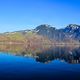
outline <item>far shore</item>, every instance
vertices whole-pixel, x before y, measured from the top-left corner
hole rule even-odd
[[[25,45],[37,45],[35,44],[41,45],[45,45],[58,46],[80,46],[80,43],[74,43],[66,42],[62,42],[50,43],[46,43],[40,44],[36,42],[37,43],[32,43],[20,42],[16,41],[18,42],[8,42],[4,41],[6,42],[0,42],[0,45],[22,45],[20,44]]]

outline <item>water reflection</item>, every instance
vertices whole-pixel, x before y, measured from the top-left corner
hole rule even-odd
[[[35,54],[39,57],[35,58],[37,59],[35,60],[43,63],[47,63],[52,61],[53,60],[59,60],[63,62],[71,63],[75,64],[73,63],[80,63],[80,47],[72,49],[72,47],[70,50],[70,47],[57,47],[53,48],[49,49],[51,50],[45,51],[42,53]]]
[[[26,48],[26,46],[24,45],[0,45],[0,51],[2,51],[6,52],[10,54],[10,53],[14,55],[18,55],[26,57],[30,57],[35,58],[36,61],[39,62],[44,63],[48,63],[55,60],[60,60],[60,61],[69,63],[73,64],[77,63],[75,64],[80,63],[80,47],[78,46],[52,46],[48,48],[40,48],[36,47],[35,49],[33,48]]]

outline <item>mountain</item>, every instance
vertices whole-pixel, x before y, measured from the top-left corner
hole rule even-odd
[[[47,37],[51,40],[55,40],[60,41],[58,40],[63,40],[64,35],[65,37],[63,30],[61,29],[56,29],[56,28],[49,25],[43,24],[45,25],[41,25],[35,28],[37,29],[35,29],[37,32],[37,34],[42,35]]]
[[[56,29],[56,28],[49,25],[43,24],[45,25],[41,25],[37,27],[36,27],[35,31],[36,29],[37,34],[45,36],[49,38],[50,39],[60,41],[71,40],[75,40],[79,41],[80,39],[80,25],[73,24],[69,24],[68,26],[63,29]]]
[[[15,42],[26,42],[28,41],[33,42],[31,41],[37,42],[39,42],[42,43],[40,42],[44,43],[44,42],[52,44],[50,43],[54,42],[52,43],[59,42],[68,42],[66,43],[70,42],[74,42],[72,43],[79,42],[80,42],[80,25],[74,24],[70,24],[64,28],[62,29],[57,29],[54,27],[50,25],[46,24],[43,24],[38,26],[34,29],[30,30],[23,30],[11,32],[7,32],[0,34],[0,42],[3,41],[7,42],[5,41],[10,42],[8,41]]]
[[[64,30],[64,31],[68,38],[71,38],[76,40],[80,40],[80,25],[73,24],[69,24]]]

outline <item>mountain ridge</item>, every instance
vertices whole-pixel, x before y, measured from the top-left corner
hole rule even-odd
[[[28,30],[30,29],[26,30],[28,29],[24,30],[20,30],[20,31],[9,32],[1,33],[0,36],[0,41],[4,41],[8,40],[12,41],[10,40],[15,41],[20,41],[20,40],[25,42],[25,40],[31,38],[29,37],[33,37],[33,39],[34,39],[36,35],[38,40],[38,36],[41,40],[40,36],[41,37],[44,39],[45,37],[47,40],[61,42],[67,42],[72,41],[74,44],[75,40],[76,42],[80,42],[80,25],[74,24],[70,24],[64,28],[58,29],[57,29],[54,27],[50,25],[46,24],[42,24],[38,26],[34,29]]]

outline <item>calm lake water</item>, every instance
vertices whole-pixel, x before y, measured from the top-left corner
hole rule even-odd
[[[14,52],[14,49],[12,52],[12,49],[6,50],[1,50],[0,55],[0,80],[80,80],[80,47],[54,47],[47,50],[43,50],[42,52],[33,53],[35,52],[32,53],[31,51],[31,53],[23,50],[22,52],[18,49],[20,52]]]

